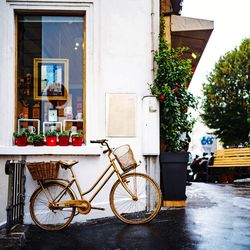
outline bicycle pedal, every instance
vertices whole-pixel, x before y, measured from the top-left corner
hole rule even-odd
[[[105,209],[106,208],[93,207],[90,208],[93,209],[100,210],[104,211]]]

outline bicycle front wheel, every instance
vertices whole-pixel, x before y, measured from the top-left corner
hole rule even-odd
[[[43,187],[38,188],[33,194],[30,201],[30,213],[32,218],[36,225],[43,229],[48,230],[60,230],[66,227],[70,223],[74,216],[75,212],[75,207],[64,207],[63,205],[60,207],[53,207],[52,203],[55,202],[70,200],[75,199],[75,196],[69,188],[66,188],[66,185],[60,182],[50,182],[43,185]]]
[[[111,208],[114,214],[121,220],[126,223],[131,224],[141,224],[146,223],[150,221],[157,215],[160,210],[161,206],[161,191],[159,187],[152,178],[146,175],[138,173],[130,173],[122,176],[122,181],[128,188],[136,198],[134,200],[119,180],[114,184],[111,190],[110,197],[110,202]]]

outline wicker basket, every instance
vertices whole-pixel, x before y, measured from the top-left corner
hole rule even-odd
[[[132,151],[129,145],[126,144],[119,147],[114,150],[113,153],[121,168],[124,172],[127,172],[136,168],[138,165],[135,159]]]
[[[59,166],[59,162],[57,161],[51,161],[49,162],[38,162],[28,163],[26,164],[33,179],[34,180],[40,180],[53,179],[57,178],[58,174]]]

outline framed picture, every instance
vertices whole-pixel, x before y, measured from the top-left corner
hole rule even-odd
[[[32,118],[35,119],[40,119],[40,108],[38,107],[33,107],[32,114]]]
[[[57,116],[57,110],[55,109],[49,109],[48,112],[48,121],[51,122],[57,122],[57,121],[58,117],[57,119],[58,114]]]
[[[34,58],[33,67],[34,65],[34,100],[67,100],[68,78],[68,59],[52,58]]]

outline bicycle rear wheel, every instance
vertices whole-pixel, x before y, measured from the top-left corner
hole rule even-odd
[[[123,176],[122,179],[132,193],[137,196],[137,199],[133,199],[129,193],[125,189],[122,184],[119,180],[114,184],[111,190],[110,197],[110,202],[111,208],[115,215],[121,220],[126,223],[131,224],[141,224],[146,223],[150,221],[157,215],[160,210],[161,206],[161,191],[159,187],[152,178],[146,175],[138,173],[131,173]]]
[[[74,195],[70,189],[66,188],[66,185],[60,182],[50,182],[43,185],[43,187],[38,188],[33,194],[30,201],[30,213],[32,218],[36,225],[43,229],[48,230],[60,230],[66,227],[72,220],[74,216],[75,212],[75,207],[63,207],[63,204],[61,207],[53,208],[52,202],[56,202],[75,199]]]

